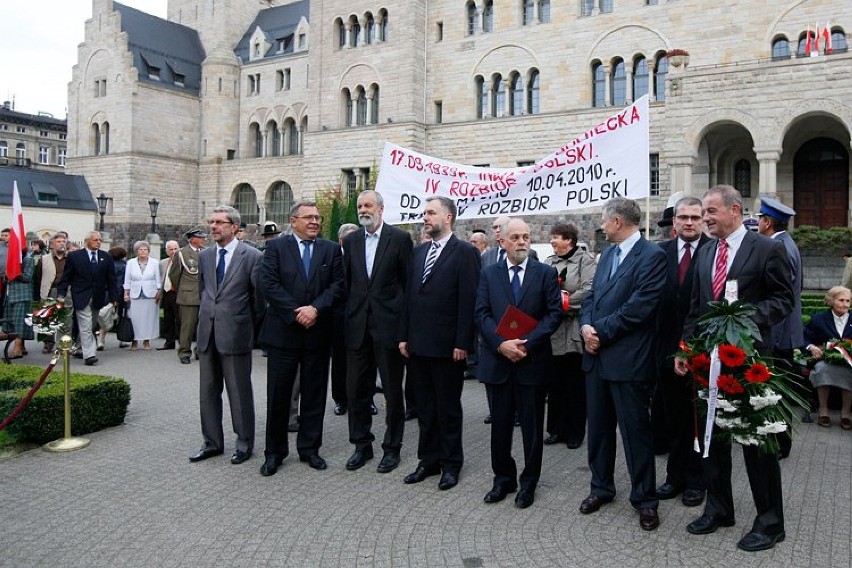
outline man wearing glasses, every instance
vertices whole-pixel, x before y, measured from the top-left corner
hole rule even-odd
[[[259,280],[268,308],[259,338],[268,348],[267,383],[267,415],[265,461],[260,470],[263,476],[274,475],[288,453],[287,425],[294,380],[299,372],[301,397],[299,423],[296,445],[300,460],[317,470],[326,469],[327,464],[318,452],[322,442],[323,421],[327,394],[328,368],[333,330],[333,308],[343,299],[344,281],[341,250],[338,244],[318,237],[322,220],[315,202],[301,201],[292,206],[290,217],[292,234],[269,241],[263,256]]]

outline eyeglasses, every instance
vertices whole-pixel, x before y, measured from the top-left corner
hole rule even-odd
[[[690,221],[695,223],[699,221],[703,218],[700,216],[678,215],[677,214],[676,219],[682,222],[685,222]]]
[[[301,216],[295,216],[292,218],[307,220],[307,221],[322,222],[322,216],[318,215],[305,215]]]

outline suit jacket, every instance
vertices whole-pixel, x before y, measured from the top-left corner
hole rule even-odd
[[[800,253],[794,241],[787,231],[775,235],[774,240],[782,242],[786,250],[791,272],[793,296],[793,307],[791,312],[779,323],[772,327],[772,345],[774,349],[783,350],[791,350],[801,346],[803,341],[803,329],[801,303],[801,294],[803,286],[802,263]]]
[[[663,298],[662,306],[660,311],[659,334],[659,353],[658,362],[662,369],[671,370],[673,366],[672,356],[676,352],[679,342],[682,337],[684,323],[689,313],[695,272],[697,251],[712,240],[703,233],[698,241],[693,243],[695,247],[692,252],[692,259],[683,282],[678,284],[679,268],[678,238],[674,238],[658,244],[665,253],[667,261],[667,276],[666,293]]]
[[[268,241],[260,270],[260,286],[268,305],[267,311],[260,335],[261,342],[277,348],[320,348],[330,345],[333,331],[333,309],[342,300],[344,292],[344,280],[341,251],[338,244],[324,239],[316,239],[312,249],[309,277],[305,276],[299,247],[295,236],[290,235]],[[295,320],[295,308],[308,305],[314,306],[318,312],[317,322],[310,329],[306,329]]]
[[[101,250],[96,251],[97,255],[97,267],[93,271],[90,261],[90,251],[85,247],[67,255],[63,274],[57,288],[57,296],[64,299],[70,285],[73,305],[80,309],[84,308],[91,300],[93,310],[97,310],[105,305],[107,299],[111,302],[118,302],[119,298],[115,267],[112,257],[108,253]]]
[[[127,262],[124,281],[123,283],[124,289],[129,291],[129,295],[131,299],[137,299],[142,297],[143,292],[145,298],[155,298],[161,284],[159,268],[159,264],[155,259],[150,259],[147,263],[144,271],[141,270],[137,257]]]
[[[751,231],[747,231],[728,272],[727,280],[737,280],[739,299],[755,306],[758,310],[752,318],[757,325],[764,343],[770,340],[771,327],[779,322],[792,310],[793,302],[792,280],[786,250],[782,243]],[[691,298],[690,311],[684,326],[684,338],[689,339],[695,333],[696,319],[708,311],[708,304],[712,299],[712,277],[717,241],[713,240],[697,252],[695,260],[696,271]],[[761,342],[756,347],[766,347]]]
[[[356,349],[362,345],[367,329],[368,312],[372,314],[375,324],[374,329],[370,330],[375,341],[388,348],[396,348],[398,343],[400,320],[404,307],[408,271],[413,245],[409,234],[393,226],[383,223],[375,254],[371,276],[367,277],[365,242],[365,230],[358,230],[347,236],[343,243],[346,298],[345,335],[347,348]]]
[[[422,283],[422,275],[430,243],[419,244],[414,250],[409,270],[405,309],[402,320],[400,341],[408,342],[408,351],[421,356],[451,358],[455,348],[471,351],[474,343],[474,306],[481,269],[481,256],[476,248],[452,235],[434,265],[429,277]]]
[[[475,320],[482,339],[482,348],[478,354],[478,375],[482,383],[501,384],[513,377],[522,385],[547,385],[551,377],[550,366],[552,352],[550,338],[562,322],[561,296],[556,269],[529,258],[526,267],[519,302],[515,303],[511,287],[507,262],[496,263],[483,269],[477,293],[475,309]],[[526,339],[527,357],[514,364],[498,352],[498,347],[504,340],[496,331],[504,312],[511,304],[538,321],[538,325],[522,339]]]
[[[200,305],[199,268],[199,252],[187,245],[177,251],[168,273],[173,289],[177,291],[176,302],[179,305],[196,306]]]
[[[852,338],[852,316],[848,320],[846,326],[843,332],[842,337],[838,337],[837,331],[834,324],[834,320],[831,309],[825,311],[816,313],[813,315],[808,325],[804,330],[804,345],[812,344],[821,347],[828,341],[835,339]]]
[[[594,326],[600,340],[600,348],[596,355],[584,353],[583,370],[587,372],[595,371],[600,379],[612,381],[651,381],[656,377],[657,333],[657,318],[666,289],[667,273],[665,252],[642,237],[624,258],[613,276],[609,278],[609,272],[615,247],[610,245],[601,255],[591,290],[584,300],[580,314],[580,326],[587,325]]]
[[[257,283],[257,271],[262,254],[252,247],[239,242],[234,251],[221,284],[217,285],[216,278],[217,246],[212,246],[200,251],[198,258],[198,282],[201,293],[197,334],[197,340],[199,351],[206,353],[210,346],[210,339],[214,338],[216,350],[223,355],[237,355],[249,353],[254,345],[254,330],[256,321],[261,317],[264,307],[262,301],[256,291]]]

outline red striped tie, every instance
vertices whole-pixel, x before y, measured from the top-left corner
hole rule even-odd
[[[722,294],[727,276],[728,243],[723,239],[719,239],[716,257],[713,281],[713,300],[719,300]]]

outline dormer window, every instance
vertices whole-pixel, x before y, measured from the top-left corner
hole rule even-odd
[[[259,57],[261,56],[260,51],[260,43],[255,43],[254,46],[254,57],[260,58]]]

